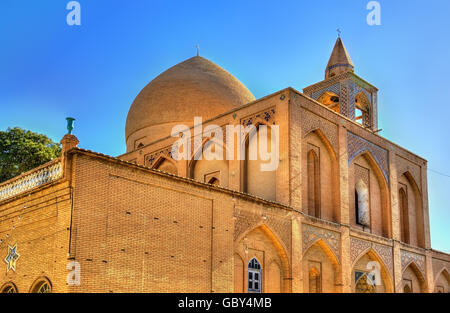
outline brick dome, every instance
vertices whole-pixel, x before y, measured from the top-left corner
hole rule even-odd
[[[193,125],[194,116],[201,116],[203,121],[255,100],[253,95],[239,80],[219,66],[201,56],[196,56],[174,66],[162,73],[148,84],[138,95],[131,106],[127,117],[126,130],[127,151],[135,150],[139,144],[147,144],[170,135],[172,127],[177,124]]]

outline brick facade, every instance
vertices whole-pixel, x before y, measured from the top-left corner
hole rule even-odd
[[[116,158],[77,148],[78,141],[70,134],[63,138],[63,158],[0,185],[0,256],[8,261],[8,270],[0,275],[0,291],[36,292],[41,291],[64,292],[249,292],[248,274],[252,269],[260,280],[251,286],[264,292],[353,292],[357,291],[384,292],[449,292],[450,255],[431,249],[427,191],[427,161],[380,136],[376,133],[376,89],[352,73],[343,73],[306,88],[304,95],[290,87],[207,120],[202,125],[277,125],[279,129],[279,165],[275,173],[266,174],[235,158],[219,164],[188,160],[174,161],[171,148],[176,138],[168,136],[144,144]],[[354,185],[360,180],[367,186],[370,223],[362,226],[356,219],[358,200]],[[356,92],[367,93],[372,109],[367,111],[362,124],[357,122],[352,114]],[[407,202],[410,242],[403,242],[404,218],[400,213],[399,190],[402,186],[408,190]],[[324,90],[336,92],[342,97],[339,112],[315,100]],[[315,180],[309,180],[308,154],[312,150],[317,157]],[[56,162],[61,165],[62,176],[51,176],[50,166]],[[378,270],[380,283],[375,286],[370,284],[373,266]],[[79,284],[71,284],[73,270],[79,265]],[[207,182],[217,171],[220,182],[217,186]],[[318,192],[307,191],[309,185],[314,185]],[[313,194],[319,201],[309,201]],[[318,211],[310,209],[313,202]]]

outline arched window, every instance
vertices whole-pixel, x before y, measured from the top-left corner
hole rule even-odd
[[[410,243],[409,232],[409,219],[408,204],[407,195],[404,189],[405,188],[400,188],[399,192],[400,210],[400,214],[401,240],[406,243],[408,244]]]
[[[356,223],[363,226],[370,227],[370,212],[369,195],[369,191],[367,186],[361,179],[356,182],[355,188],[355,209]]]
[[[403,292],[406,293],[413,293],[412,280],[404,279],[404,285]]]
[[[51,284],[48,280],[44,278],[45,279],[41,279],[36,283],[35,283],[31,291],[31,293],[50,293],[52,292],[52,288]]]
[[[405,285],[404,287],[404,291],[402,292],[407,293],[412,293],[412,291],[409,285]]]
[[[320,218],[320,184],[319,163],[319,159],[316,153],[312,150],[308,151],[307,164],[308,186],[308,214],[315,217]]]
[[[340,113],[340,100],[338,95],[334,93],[329,91],[325,91],[317,100],[319,102],[336,112],[339,113]]]
[[[319,270],[317,268],[313,267],[310,269],[309,276],[309,292],[312,293],[321,293],[321,274]]]
[[[262,292],[262,287],[261,266],[257,259],[253,257],[248,264],[248,290],[249,292],[260,293]]]
[[[18,293],[17,287],[12,283],[11,282],[6,284],[2,287],[1,292],[2,293]]]
[[[370,114],[369,110],[370,106],[370,103],[365,93],[364,92],[360,92],[356,95],[355,100],[355,121],[359,123],[365,127],[371,127]]]

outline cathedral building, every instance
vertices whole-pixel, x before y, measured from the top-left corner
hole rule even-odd
[[[377,88],[356,74],[354,64],[339,37],[326,67],[324,80],[298,91],[290,87],[258,99],[237,79],[219,66],[198,55],[172,67],[146,85],[132,104],[126,120],[126,153],[116,158],[80,148],[77,138],[69,132],[62,140],[62,157],[0,184],[0,254],[4,268],[0,275],[1,292],[191,292],[196,293],[247,292],[282,293],[423,292],[450,292],[450,255],[431,249],[427,180],[427,160],[380,136],[378,126]],[[266,140],[275,138],[279,156],[276,170],[263,171],[264,158],[200,158],[180,159],[174,155],[174,143],[181,138],[172,136],[172,131],[178,124],[194,131],[196,117],[201,117],[203,128],[213,125],[225,130],[229,126],[255,126],[256,131],[246,135],[241,143],[247,157],[251,148]],[[221,145],[193,133],[192,156],[217,149]],[[278,134],[260,135],[262,125],[275,126]]]

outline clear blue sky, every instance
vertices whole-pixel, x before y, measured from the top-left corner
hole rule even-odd
[[[70,27],[66,23],[68,0],[0,0],[0,129],[17,126],[46,134],[58,142],[65,133],[65,116],[77,117],[75,132],[81,142],[81,147],[115,156],[125,152],[124,129],[128,109],[138,92],[157,75],[169,67],[194,55],[196,43],[201,46],[201,55],[222,66],[240,79],[258,98],[289,86],[299,89],[323,79],[324,69],[336,38],[336,28],[341,28],[343,40],[354,62],[356,73],[379,88],[379,120],[381,135],[427,159],[431,169],[450,175],[449,155],[450,101],[448,91],[450,84],[450,0],[381,1],[381,26],[368,26],[366,22],[368,0],[269,1],[263,0],[194,0],[187,1],[159,0],[81,0],[82,25]],[[432,248],[450,252],[450,178],[428,171]]]

